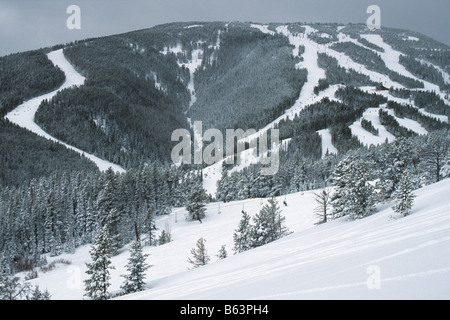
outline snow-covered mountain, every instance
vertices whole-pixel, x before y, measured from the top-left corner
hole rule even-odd
[[[171,133],[178,128],[193,129],[192,122],[203,121],[203,132],[193,132],[192,137],[200,137],[207,129],[214,128],[223,131],[229,128],[256,129],[257,133],[247,139],[255,138],[269,129],[302,116],[301,112],[308,106],[320,104],[324,98],[338,102],[343,102],[335,93],[341,89],[350,86],[385,97],[386,101],[392,101],[415,108],[422,116],[448,124],[450,74],[449,65],[450,47],[424,36],[410,31],[392,29],[370,30],[364,25],[315,24],[209,23],[175,23],[119,35],[77,42],[64,47],[64,56],[61,49],[48,55],[56,66],[67,58],[75,69],[65,69],[66,83],[51,94],[36,97],[15,109],[8,107],[7,118],[26,128],[22,114],[28,104],[34,102],[33,112],[27,114],[50,136],[79,150],[107,161],[118,169],[135,167],[143,162],[158,159],[170,162],[170,152],[174,144],[170,139]],[[387,108],[388,114],[402,126],[420,135],[430,132],[417,117],[400,115],[387,105],[380,102],[377,107],[365,108],[366,112],[352,123],[344,123],[361,144],[369,146],[395,140],[395,134],[380,123],[378,112]],[[322,136],[322,154],[339,152],[328,133],[331,126],[338,123],[330,123],[312,128]],[[221,168],[220,164],[204,170],[205,186],[213,196]],[[360,126],[363,119],[370,121],[379,132],[376,136]],[[417,96],[416,92],[434,92],[433,102],[423,103],[424,98]],[[298,135],[299,129],[284,133],[282,139],[289,141]],[[247,157],[247,161],[239,170],[258,160]],[[50,103],[39,108],[40,101],[51,98]],[[72,82],[83,86],[66,90]],[[99,101],[92,102],[92,95],[97,96]]]
[[[38,275],[19,271],[20,279],[49,292],[53,299],[84,299],[85,270],[97,225],[110,223],[124,245],[112,259],[110,293],[119,294],[135,229],[145,234],[153,218],[159,231],[171,231],[172,242],[143,248],[150,264],[145,291],[115,299],[450,299],[450,272],[450,208],[446,196],[450,189],[449,130],[450,48],[418,33],[392,29],[370,30],[363,25],[283,23],[198,22],[169,24],[123,34],[86,40],[27,53],[0,57],[1,78],[0,97],[0,263],[12,270],[36,268]],[[244,143],[279,128],[280,141],[271,150],[280,152],[278,172],[271,176],[260,175],[261,157],[248,149],[240,154],[245,161],[237,165],[224,164],[225,158],[211,165],[172,163],[173,131],[186,129],[195,144],[208,129],[239,129],[255,129]],[[348,155],[369,161],[373,177],[363,183],[376,186],[377,212],[355,222],[345,217],[318,224],[315,194],[336,183],[333,170]],[[276,197],[291,234],[279,240],[233,256],[233,234],[244,210],[254,217],[272,196]],[[412,174],[416,198],[412,213],[404,218],[392,210],[392,193],[406,170]],[[189,221],[186,207],[198,182],[209,195],[203,222]],[[200,237],[205,239],[211,263],[191,271],[187,259]],[[224,244],[229,256],[221,261],[216,256]],[[36,159],[31,146],[46,146]],[[43,272],[44,262],[44,255],[52,269]],[[65,156],[55,160],[56,151]]]

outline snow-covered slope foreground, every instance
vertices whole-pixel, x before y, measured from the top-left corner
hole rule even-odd
[[[145,247],[145,252],[150,254],[146,263],[152,265],[147,274],[147,291],[117,298],[137,300],[154,299],[177,300],[191,299],[224,300],[249,299],[273,300],[312,299],[450,299],[450,205],[448,198],[450,187],[450,178],[441,182],[416,191],[417,196],[411,215],[405,217],[399,216],[392,211],[391,204],[380,205],[378,213],[361,220],[351,221],[345,218],[317,225],[318,217],[312,212],[316,205],[313,192],[297,193],[278,199],[287,225],[293,233],[286,237],[270,244],[236,255],[232,255],[233,233],[239,223],[242,208],[252,215],[258,212],[266,200],[257,199],[223,204],[213,203],[208,205],[206,218],[201,223],[184,221],[185,209],[174,210],[172,214],[161,218],[156,225],[160,230],[170,226],[174,242],[156,247]],[[53,299],[82,299],[84,287],[82,281],[85,277],[86,264],[90,259],[87,246],[78,249],[75,254],[56,257],[72,261],[70,265],[57,264],[57,268],[47,273],[39,273],[38,278],[30,281],[43,289],[48,289]],[[192,270],[187,260],[191,255],[190,251],[200,237],[204,237],[211,261],[208,265]],[[111,259],[115,269],[111,271],[111,294],[119,291],[128,257],[128,249]],[[220,261],[216,256],[222,245],[226,245],[229,257]],[[285,198],[289,206],[281,206]]]
[[[36,97],[25,102],[6,115],[6,118],[10,121],[32,132],[49,140],[60,143],[72,150],[83,155],[95,163],[101,171],[105,171],[111,167],[116,172],[124,172],[125,170],[119,166],[87,153],[77,148],[62,142],[46,132],[34,122],[35,115],[40,105],[43,100],[49,100],[57,94],[61,90],[75,86],[80,86],[84,84],[85,78],[77,72],[65,57],[62,49],[61,49],[48,53],[48,58],[65,73],[66,79],[61,87],[49,93]]]

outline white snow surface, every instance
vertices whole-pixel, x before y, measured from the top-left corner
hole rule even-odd
[[[323,129],[325,130],[321,130],[318,132],[322,139],[322,158],[324,158],[327,154],[338,154],[338,150],[336,149],[332,143],[332,136],[329,129]]]
[[[126,172],[123,168],[115,164],[111,163],[63,142],[50,135],[34,122],[34,118],[39,106],[44,99],[49,100],[61,90],[75,86],[80,86],[84,84],[85,78],[77,72],[65,57],[63,53],[63,49],[59,49],[48,54],[48,58],[65,73],[66,79],[62,86],[58,89],[51,92],[31,99],[18,106],[17,108],[7,114],[6,118],[13,123],[49,140],[60,143],[69,149],[73,150],[89,159],[95,163],[101,171],[105,171],[111,167],[116,172]]]
[[[392,203],[379,205],[378,212],[364,219],[353,221],[343,218],[316,225],[318,218],[312,211],[316,205],[313,192],[296,193],[277,199],[286,220],[286,224],[293,233],[277,241],[243,253],[232,255],[233,233],[238,226],[243,208],[253,217],[266,202],[266,198],[207,205],[207,213],[203,223],[185,221],[185,208],[174,209],[170,215],[159,218],[156,224],[160,231],[169,223],[174,241],[158,247],[144,247],[144,253],[150,254],[146,262],[153,266],[147,271],[146,291],[116,298],[134,300],[162,299],[167,300],[230,300],[253,299],[271,300],[336,299],[450,299],[450,205],[448,198],[450,178],[436,184],[417,190],[414,208],[408,217],[399,216],[391,210]],[[70,265],[58,264],[55,269],[47,273],[39,272],[38,278],[28,281],[33,285],[38,284],[41,290],[48,289],[54,300],[76,300],[85,299],[83,281],[86,277],[86,262],[90,261],[89,246],[78,248],[75,254],[65,254],[58,257],[48,258],[48,262],[63,258],[71,261]],[[208,265],[192,270],[187,260],[199,237],[206,239],[206,246],[212,261]],[[119,292],[129,254],[125,249],[111,259],[113,266],[110,293]],[[229,257],[221,261],[215,256],[222,245],[226,245]],[[285,199],[289,207],[281,206]]]
[[[384,126],[380,122],[379,116],[379,112],[380,108],[368,108],[364,113],[362,118],[372,122],[372,125],[379,131],[379,135],[376,136],[362,128],[361,123],[361,119],[359,119],[352,124],[349,128],[351,129],[353,135],[357,137],[361,143],[367,146],[374,145],[380,145],[386,142],[386,138],[390,142],[395,141],[395,136],[388,132]]]

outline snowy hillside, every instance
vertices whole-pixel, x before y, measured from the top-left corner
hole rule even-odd
[[[123,168],[117,165],[104,160],[92,154],[87,153],[81,150],[56,139],[45,131],[35,123],[35,115],[40,105],[43,100],[49,100],[56,95],[59,91],[76,86],[80,86],[84,84],[85,78],[78,73],[66,59],[63,53],[63,49],[59,49],[48,54],[48,58],[65,73],[66,79],[63,85],[58,89],[49,93],[36,97],[25,102],[9,113],[5,116],[8,120],[41,136],[49,140],[61,143],[71,150],[83,155],[92,161],[98,166],[100,170],[105,171],[110,167],[117,172],[124,172]]]
[[[282,206],[283,197],[278,199],[287,224],[292,234],[270,244],[236,255],[232,254],[233,240],[232,236],[240,221],[242,208],[254,216],[266,201],[257,199],[227,203],[212,203],[207,206],[207,214],[202,223],[185,221],[185,209],[175,209],[170,216],[160,218],[157,224],[160,231],[169,225],[173,236],[173,242],[157,247],[145,247],[145,253],[150,254],[146,262],[152,266],[147,273],[147,290],[136,294],[119,297],[119,299],[217,299],[221,300],[252,299],[284,300],[297,299],[450,299],[450,205],[448,198],[450,178],[417,191],[417,196],[411,215],[402,218],[392,211],[390,203],[378,207],[378,213],[355,222],[344,218],[319,225],[314,224],[319,220],[313,213],[315,205],[313,192],[298,193],[286,196],[288,207]],[[46,273],[40,272],[38,278],[29,281],[43,289],[48,289],[53,299],[83,299],[83,284],[86,268],[85,263],[89,261],[89,246],[77,248],[76,254],[47,259],[49,263],[53,260],[63,259],[71,261],[70,265],[58,264],[54,270]],[[191,255],[190,251],[200,237],[204,237],[211,262],[206,266],[190,270],[187,260]],[[115,268],[111,273],[111,293],[117,292],[122,283],[129,252],[124,249],[111,260]],[[222,245],[226,245],[229,257],[221,261],[215,256]]]
[[[439,88],[439,86],[419,78],[407,70],[400,62],[401,52],[395,50],[378,34],[361,34],[360,37],[384,51],[380,52],[357,41],[353,37],[341,32],[344,26],[338,26],[336,30],[337,40],[324,44],[319,44],[309,39],[311,35],[319,34],[318,30],[308,25],[301,25],[305,32],[294,34],[290,32],[290,26],[286,25],[278,26],[274,31],[270,29],[269,25],[253,24],[250,26],[270,36],[282,35],[288,38],[289,42],[293,47],[293,57],[301,57],[302,61],[294,66],[298,69],[304,68],[308,73],[307,81],[303,86],[298,99],[279,117],[265,126],[255,134],[248,137],[247,141],[256,138],[266,131],[273,128],[282,120],[291,119],[307,106],[320,102],[325,97],[334,101],[340,101],[335,96],[336,91],[343,85],[332,85],[317,94],[314,93],[314,88],[319,85],[319,80],[326,78],[325,70],[318,65],[318,54],[325,54],[336,59],[339,66],[348,71],[352,70],[366,76],[375,82],[380,83],[387,87],[404,89],[405,86],[393,80],[386,74],[369,69],[364,65],[355,61],[346,54],[333,49],[333,44],[353,43],[358,48],[371,51],[378,55],[388,69],[408,78],[424,84],[424,88],[417,91],[425,91],[436,92],[445,104],[450,105],[450,101],[447,94]],[[387,105],[378,108],[368,109],[359,120],[349,126],[353,135],[365,146],[379,145],[387,141],[392,142],[397,138],[385,128],[380,122],[378,111]],[[448,117],[428,112],[414,104],[414,101],[395,97],[387,91],[376,90],[374,86],[360,86],[359,88],[368,93],[375,93],[385,97],[390,101],[394,101],[404,105],[411,104],[427,117],[437,119],[448,124]],[[216,164],[204,169],[205,187],[212,196],[216,190],[215,186],[217,181],[221,176],[220,172],[221,166]],[[389,115],[393,116],[401,126],[407,128],[420,135],[425,135],[429,133],[415,120],[397,117],[392,110],[388,110]],[[337,154],[338,150],[333,146],[328,128],[318,131],[322,138],[322,156],[327,152]],[[361,119],[369,120],[379,131],[379,135],[375,136],[360,126]],[[448,85],[448,73],[433,64],[427,63],[438,69]],[[299,54],[299,47],[304,48],[303,53]],[[257,163],[258,159],[252,159],[252,163]],[[326,33],[321,36],[331,37]]]

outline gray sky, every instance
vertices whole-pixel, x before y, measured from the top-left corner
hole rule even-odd
[[[242,21],[265,22],[312,22],[365,23],[369,16],[366,12],[368,6],[374,4],[381,8],[381,26],[418,31],[450,46],[450,0],[283,0],[0,0],[0,56],[10,53],[34,49],[51,45],[62,44],[75,40],[121,33],[146,28],[163,23],[184,21]],[[69,30],[65,24],[70,15],[66,13],[68,5],[78,5],[81,10],[81,30]]]

